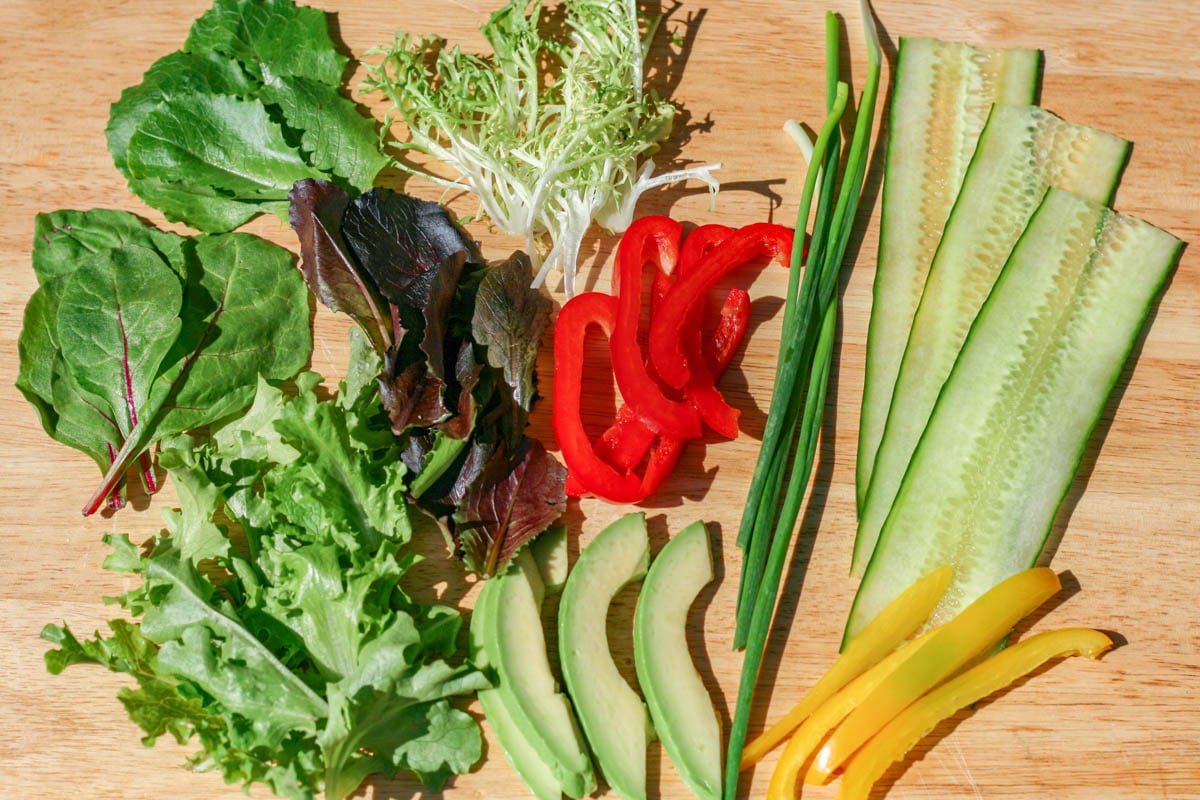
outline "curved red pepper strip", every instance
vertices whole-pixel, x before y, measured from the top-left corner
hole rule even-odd
[[[790,255],[793,233],[789,228],[771,223],[755,223],[739,229],[696,264],[695,268],[680,276],[651,321],[649,345],[650,359],[659,377],[669,386],[683,388],[688,385],[692,371],[685,349],[682,334],[689,315],[714,283],[730,271],[761,257],[778,257]]]
[[[749,319],[749,295],[743,290],[735,288],[730,291],[722,308],[718,325],[710,342],[710,350],[718,348],[723,350],[719,369],[710,368],[709,359],[697,338],[689,332],[685,334],[690,374],[685,394],[699,412],[705,424],[724,437],[731,439],[738,437],[740,411],[728,403],[716,385],[716,381],[731,359],[747,328]]]
[[[615,421],[597,441],[594,448],[597,456],[623,474],[630,472],[650,453],[642,476],[642,489],[647,497],[656,491],[673,469],[683,451],[685,442],[677,439],[657,437],[626,404],[618,408]],[[722,308],[715,330],[703,347],[703,359],[713,375],[720,378],[735,353],[748,327],[750,308],[749,295],[744,289],[735,288],[730,291]],[[569,468],[566,493],[577,498],[590,492]]]
[[[748,294],[743,289],[733,288],[729,293],[721,310],[718,324],[712,338],[707,341],[701,361],[711,364],[711,374],[717,378],[723,373],[741,341],[748,326],[750,306]],[[686,442],[661,436],[651,451],[642,477],[642,487],[647,497],[654,493],[671,473],[683,452]]]
[[[669,399],[649,372],[638,338],[638,326],[642,302],[643,268],[648,261],[654,263],[664,272],[671,272],[678,258],[682,229],[681,223],[664,216],[648,216],[636,220],[624,233],[617,250],[617,267],[619,271],[616,324],[609,339],[614,373],[622,396],[649,428],[663,436],[684,439],[697,438],[701,432],[700,415],[691,403]],[[685,322],[686,316],[678,321]]]
[[[728,294],[719,316],[717,324],[702,353],[705,365],[715,377],[719,377],[729,363],[744,337],[749,324],[750,310],[750,300],[748,292],[740,288],[732,288]]]
[[[698,302],[692,308],[685,328],[681,333],[691,374],[684,393],[691,404],[696,408],[704,423],[720,435],[731,439],[737,437],[739,412],[727,403],[715,384],[716,378],[703,357],[701,319],[704,304]],[[679,276],[691,273],[699,262],[735,233],[735,229],[720,225],[706,225],[698,228],[685,239],[681,250]],[[744,290],[732,289],[728,295],[721,312],[723,320],[730,306],[739,302],[736,293]]]
[[[552,421],[555,434],[570,473],[586,490],[616,502],[636,502],[645,496],[641,481],[636,475],[620,473],[598,457],[583,425],[581,413],[581,402],[585,339],[588,326],[594,324],[610,337],[615,327],[617,304],[616,298],[599,292],[587,292],[576,295],[561,308],[555,328],[555,367]]]
[[[642,423],[629,405],[620,405],[614,422],[596,442],[595,450],[602,459],[622,472],[629,472],[642,461],[654,441],[656,434]],[[660,262],[654,273],[651,301],[652,315],[678,276],[693,267],[700,259],[735,231],[732,227],[716,224],[699,226],[685,237],[680,248],[678,266],[673,275],[665,269],[671,265]],[[715,372],[723,371],[741,340],[748,325],[748,296],[743,289],[733,288],[728,294],[711,341],[702,349],[706,363],[720,364],[709,368]],[[697,307],[694,318],[695,343],[700,348],[701,334],[699,319],[701,309]],[[716,352],[727,349],[727,353]]]

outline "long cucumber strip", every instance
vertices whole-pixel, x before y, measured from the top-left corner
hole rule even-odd
[[[1065,191],[1048,190],[975,322],[917,448],[855,600],[845,634],[848,641],[905,587],[944,562],[955,566],[952,582],[929,624],[945,621],[996,583],[1035,563],[1095,426],[1156,298],[1176,263],[1183,246],[1177,238],[1142,221]]]
[[[886,424],[859,523],[851,572],[859,575],[866,566],[920,436],[971,325],[1019,236],[1049,186],[1076,192],[1099,203],[1110,200],[1128,155],[1129,143],[1119,137],[1061,119],[1036,106],[995,106],[985,127],[930,269],[899,371]]]
[[[1035,100],[1040,50],[981,48],[929,38],[901,38],[890,115],[878,255],[868,339],[856,467],[856,501],[861,513],[904,349],[930,266],[980,134],[993,104],[1028,105]]]

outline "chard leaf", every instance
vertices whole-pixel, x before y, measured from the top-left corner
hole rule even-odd
[[[57,440],[88,453],[106,474],[103,482],[85,508],[91,514],[107,497],[118,506],[127,468],[138,460],[149,492],[155,490],[147,448],[160,438],[217,422],[251,404],[260,375],[276,382],[292,377],[306,362],[312,348],[307,293],[287,251],[254,236],[235,234],[188,239],[156,230],[125,213],[100,210],[82,213],[66,211],[40,217],[32,254],[41,285],[28,304],[18,346],[20,357],[17,386],[35,408],[46,431]]]
[[[196,244],[196,259],[202,270],[197,279],[189,283],[183,327],[173,352],[172,368],[159,376],[155,399],[160,405],[151,408],[158,436],[189,430],[221,419],[246,407],[252,401],[259,374],[268,380],[285,380],[305,365],[312,346],[306,292],[287,251],[258,237],[236,233],[217,237],[201,237]]]
[[[93,209],[88,211],[62,210],[36,215],[31,261],[40,284],[45,285],[55,278],[73,272],[88,255],[135,244],[156,251],[183,277],[186,239],[174,233],[156,230],[131,213],[107,209]]]
[[[493,367],[502,369],[505,381],[512,390],[515,401],[528,412],[531,408],[536,394],[536,358],[541,339],[548,325],[552,304],[546,293],[530,288],[533,276],[532,267],[527,255],[516,253],[503,263],[488,270],[479,286],[472,323],[474,339],[486,347],[488,363]]]
[[[18,340],[19,367],[16,386],[35,409],[47,433],[53,437],[58,424],[59,413],[53,402],[53,383],[56,366],[62,360],[57,352],[57,336],[56,319],[64,278],[59,278],[39,287],[30,298],[24,310],[22,328]]]
[[[156,252],[136,245],[120,249],[104,250],[86,258],[64,284],[56,321],[58,343],[68,368],[80,387],[104,401],[98,412],[116,423],[125,438],[139,423],[139,415],[146,407],[153,383],[181,328],[180,313],[184,294],[179,277]]]

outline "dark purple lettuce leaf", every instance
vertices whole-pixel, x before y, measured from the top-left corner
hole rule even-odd
[[[439,426],[445,433],[453,438],[464,439],[468,437],[474,428],[478,404],[474,395],[475,390],[480,381],[483,367],[474,357],[474,346],[469,342],[463,342],[460,347],[458,357],[455,364],[455,377],[458,396],[455,403],[457,413]]]
[[[424,333],[420,347],[427,357],[430,371],[444,382],[447,376],[445,347],[449,328],[449,320],[460,279],[467,261],[467,252],[461,250],[447,257],[431,277],[429,297],[423,308],[425,320]]]
[[[536,357],[542,337],[549,324],[552,303],[544,292],[531,287],[533,272],[530,260],[524,253],[516,252],[505,261],[489,269],[483,278],[477,292],[472,325],[474,340],[485,346],[489,365],[503,371],[504,380],[512,390],[514,401],[526,411],[531,410],[536,394]]]
[[[382,188],[375,188],[355,199],[345,211],[342,229],[346,240],[357,261],[370,276],[382,295],[401,309],[401,318],[409,323],[406,311],[422,312],[430,297],[431,285],[439,269],[449,257],[461,251],[467,253],[467,260],[478,263],[482,260],[474,242],[469,239],[441,205]]]
[[[301,252],[300,268],[311,291],[317,299],[332,310],[346,313],[356,321],[378,352],[384,353],[391,347],[396,336],[390,311],[369,277],[363,275],[353,258],[342,234],[342,218],[350,202],[348,192],[328,181],[308,179],[297,182],[289,194],[291,224],[298,236]]]
[[[394,376],[385,375],[380,378],[380,390],[381,400],[388,414],[393,432],[399,436],[412,426],[429,427],[447,419],[452,413],[443,401],[445,383],[430,372],[427,362],[420,360],[411,363]]]
[[[504,564],[520,546],[556,522],[565,509],[565,470],[539,443],[524,434],[536,395],[535,363],[538,346],[549,323],[550,300],[543,292],[529,288],[533,270],[527,257],[519,253],[498,264],[485,266],[477,248],[441,206],[379,188],[353,199],[332,184],[303,180],[292,189],[291,219],[301,241],[302,270],[312,292],[329,307],[351,314],[383,358],[379,396],[410,472],[409,498],[438,521],[452,549],[472,569],[488,577]]]
[[[516,550],[557,521],[565,509],[566,470],[536,440],[525,438],[515,453],[510,454],[507,448],[497,447],[471,482],[464,485],[452,519],[458,554],[469,568],[487,577],[494,574],[498,566],[507,563]],[[464,475],[469,471],[464,465]]]

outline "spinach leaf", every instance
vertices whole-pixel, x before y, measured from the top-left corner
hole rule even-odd
[[[139,85],[126,89],[111,109],[106,135],[115,164],[127,178],[132,191],[171,220],[184,222],[202,231],[229,231],[262,212],[286,218],[288,192],[295,181],[312,176],[365,191],[390,160],[381,151],[375,121],[362,113],[343,92],[347,58],[337,51],[324,11],[294,5],[290,0],[219,0],[194,23],[183,49],[155,61]]]

